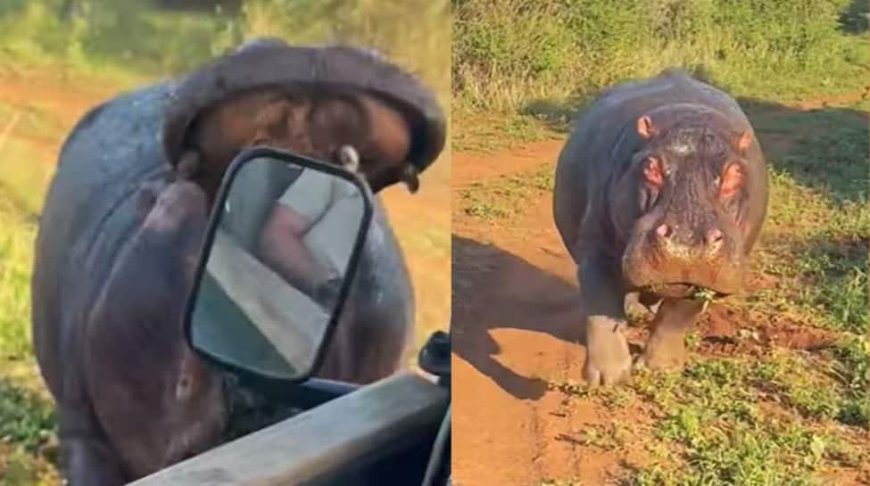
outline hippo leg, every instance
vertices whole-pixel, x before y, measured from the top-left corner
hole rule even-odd
[[[646,344],[644,352],[638,359],[636,366],[645,366],[652,369],[679,369],[684,365],[687,354],[684,341],[686,332],[693,324],[696,318],[703,310],[703,301],[691,299],[664,299],[659,308],[653,320],[653,331]]]
[[[578,278],[581,290],[581,300],[585,321],[585,337],[587,353],[583,371],[584,379],[594,386],[599,384],[610,385],[630,378],[631,358],[625,331],[627,325],[624,306],[625,296],[618,279],[611,269],[615,267],[607,261],[595,259],[585,259],[578,270]]]
[[[85,424],[95,424],[95,420],[90,413],[74,414],[61,412],[60,421],[60,438],[67,477],[71,486],[114,486],[123,484],[127,482],[123,467],[113,448],[96,425],[90,426]],[[72,427],[73,423],[83,424],[79,427]],[[83,419],[76,415],[87,416]]]

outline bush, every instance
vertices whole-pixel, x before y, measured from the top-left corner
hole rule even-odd
[[[739,88],[777,81],[792,83],[808,78],[816,79],[831,75],[832,67],[844,61],[847,39],[840,31],[840,14],[848,5],[844,0],[468,0],[454,2],[454,59],[452,70],[454,91],[459,102],[477,109],[514,109],[533,98],[582,98],[621,79],[654,74],[667,66],[682,66],[692,70],[703,69],[721,83]]]
[[[450,10],[447,1],[411,0],[321,0],[198,0],[189,6],[193,11],[166,7],[170,2],[163,0],[140,1],[116,0],[3,0],[0,4],[0,54],[18,64],[46,64],[56,67],[59,62],[68,66],[131,72],[151,77],[186,71],[254,36],[275,35],[296,43],[356,42],[376,47],[407,68],[417,71],[423,78],[446,96],[450,88],[449,72],[445,68],[450,61]]]

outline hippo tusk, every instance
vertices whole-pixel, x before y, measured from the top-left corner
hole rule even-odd
[[[419,188],[418,170],[415,166],[411,165],[406,165],[402,171],[402,173],[400,177],[400,181],[404,183],[407,187],[410,193],[413,194],[417,192]]]
[[[338,151],[338,159],[341,165],[345,167],[348,170],[355,173],[359,173],[359,156],[357,151],[353,146],[347,145],[342,145]]]

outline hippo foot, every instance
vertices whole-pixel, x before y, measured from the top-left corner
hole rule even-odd
[[[624,329],[625,325],[610,319],[591,319],[587,325],[587,355],[583,370],[583,377],[592,386],[603,385],[607,386],[630,380],[631,366],[631,357]]]
[[[684,342],[684,335],[679,333],[664,335],[658,335],[654,333],[649,340],[642,355],[639,356],[635,364],[635,368],[647,368],[653,370],[677,370],[682,369],[686,362],[687,354]]]

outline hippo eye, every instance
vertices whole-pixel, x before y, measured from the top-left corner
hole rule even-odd
[[[719,176],[716,179],[716,184],[718,187],[718,193],[721,198],[729,198],[737,193],[744,183],[745,176],[742,166],[737,162],[731,162],[726,165]]]
[[[662,185],[666,174],[661,160],[658,157],[650,156],[643,161],[643,175],[648,185],[655,189],[659,189]]]

